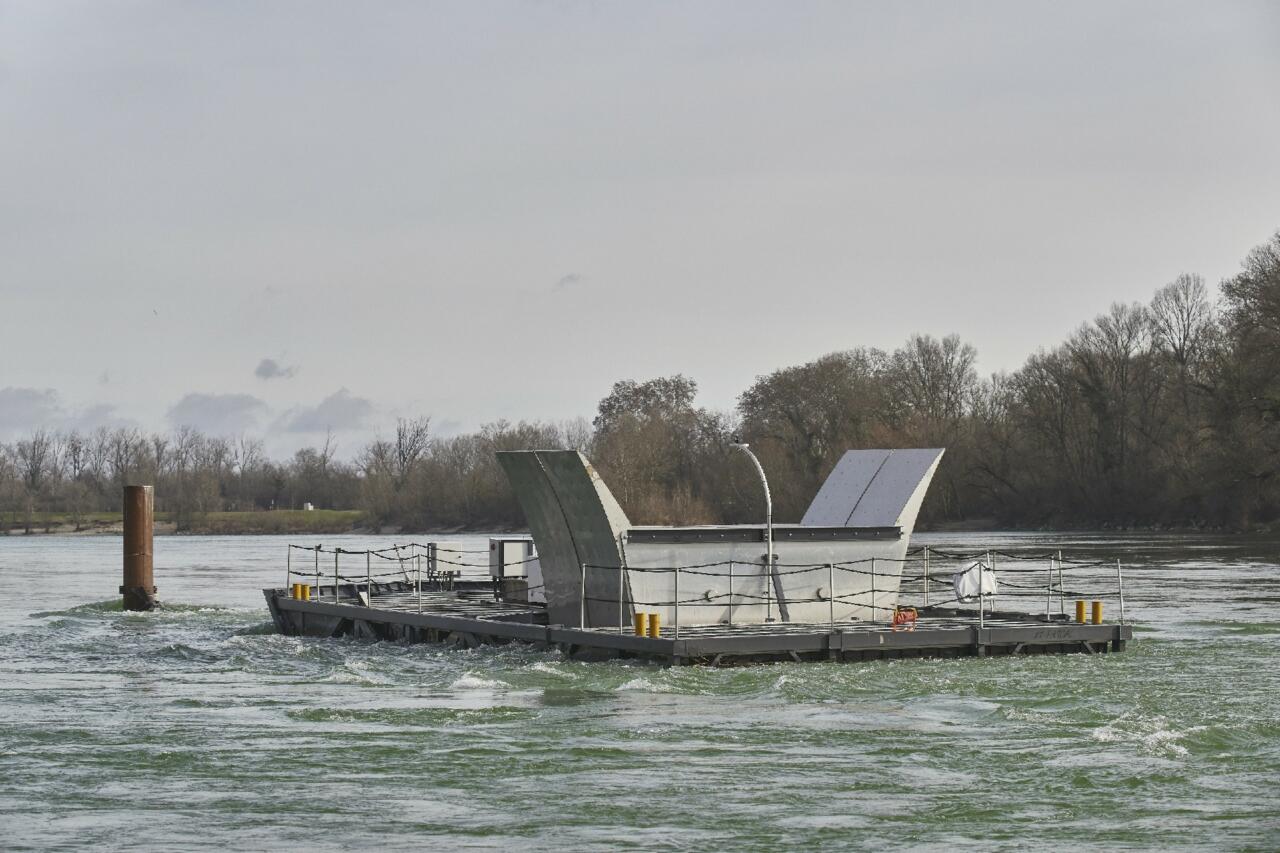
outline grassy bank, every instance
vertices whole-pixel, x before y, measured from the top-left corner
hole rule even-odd
[[[213,512],[191,519],[184,532],[203,534],[269,534],[340,533],[350,531],[360,526],[364,519],[364,513],[356,510],[277,510],[268,512]]]
[[[364,520],[364,513],[357,510],[276,510],[272,511],[213,512],[190,515],[179,522],[174,513],[156,512],[156,534],[177,533],[230,535],[235,534],[299,534],[344,533],[360,527]],[[121,513],[100,512],[83,514],[77,519],[68,513],[33,513],[29,523],[25,517],[0,516],[0,534],[22,535],[29,529],[31,533],[119,533],[122,529],[123,519]]]

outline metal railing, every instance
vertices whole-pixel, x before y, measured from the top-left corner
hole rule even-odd
[[[870,619],[859,619],[856,614],[847,616],[849,620],[891,623],[904,602],[932,609],[956,604],[957,615],[966,611],[965,605],[976,605],[972,615],[980,628],[995,614],[1001,597],[1019,601],[1044,597],[1044,618],[1052,620],[1055,593],[1059,619],[1066,619],[1066,600],[1115,600],[1118,605],[1119,624],[1126,624],[1124,581],[1121,561],[1117,557],[1100,560],[1069,560],[1060,552],[1027,554],[990,549],[969,553],[954,553],[926,546],[910,550],[904,558],[870,557],[857,560],[808,564],[776,564],[773,572],[767,571],[764,562],[729,560],[683,566],[617,566],[580,563],[578,588],[580,624],[586,625],[588,603],[606,600],[587,594],[589,572],[620,573],[617,597],[619,633],[631,627],[626,615],[626,589],[633,574],[671,574],[671,599],[643,600],[631,599],[632,608],[671,608],[671,635],[680,638],[681,609],[717,607],[725,611],[724,624],[733,625],[739,607],[770,607],[772,600],[771,578],[821,572],[826,574],[826,595],[820,586],[813,597],[787,596],[787,605],[827,602],[827,620],[833,628],[840,621],[835,614],[838,603],[870,612]],[[959,566],[960,571],[979,570],[978,593],[973,598],[935,598],[934,582],[945,576],[949,586]],[[681,580],[691,575],[724,579],[727,591],[694,598],[681,597]],[[867,576],[867,589],[837,593],[837,574]],[[765,585],[763,595],[741,591],[741,583],[749,578]],[[1067,590],[1064,580],[1068,571],[1091,588]],[[989,571],[998,578],[996,593],[989,592],[980,578]],[[1114,587],[1099,576],[1098,568],[1109,570],[1114,565]],[[753,565],[757,571],[744,575],[734,569]],[[1044,561],[1047,571],[1021,564]],[[1033,576],[1041,576],[1044,584],[1024,582]],[[895,570],[882,571],[884,563],[895,564]],[[888,596],[898,600],[893,606],[883,603]],[[1017,615],[1035,615],[1031,608]],[[917,573],[907,573],[908,567],[917,567]]]
[[[295,577],[314,578],[315,600],[320,600],[322,581],[332,577],[332,603],[342,602],[341,589],[344,584],[358,592],[362,583],[368,602],[372,602],[375,581],[396,578],[412,586],[418,612],[423,612],[423,588],[434,584],[443,589],[452,589],[455,582],[461,579],[465,569],[482,570],[488,576],[488,562],[479,563],[450,558],[490,554],[487,549],[460,549],[437,543],[409,543],[385,548],[357,550],[338,547],[326,548],[322,545],[308,546],[289,544],[287,549],[285,590],[289,589]],[[364,575],[343,574],[341,557],[365,557]],[[313,553],[313,567],[305,570],[293,568],[294,551]],[[320,560],[322,554],[333,555],[332,575],[322,575]],[[396,564],[395,568],[378,572],[373,571],[374,559]],[[506,561],[506,567],[538,559],[533,557],[520,561]]]
[[[904,558],[870,557],[857,560],[803,564],[774,563],[770,572],[763,558],[758,562],[731,559],[683,566],[627,566],[625,542],[620,550],[622,565],[579,564],[578,603],[579,624],[586,627],[589,603],[606,600],[587,594],[590,573],[618,573],[617,596],[606,601],[617,608],[619,633],[632,626],[627,613],[628,599],[634,612],[644,608],[672,608],[672,636],[680,638],[681,609],[717,607],[725,610],[725,624],[733,625],[740,607],[773,607],[773,579],[820,572],[827,582],[825,595],[819,586],[812,597],[787,597],[788,606],[826,602],[828,621],[833,628],[843,619],[837,617],[837,603],[857,610],[843,618],[855,621],[890,624],[905,600],[926,608],[976,604],[975,618],[979,627],[994,613],[1000,596],[1018,601],[1043,597],[1045,619],[1052,619],[1055,593],[1059,620],[1067,619],[1066,600],[1112,599],[1118,602],[1119,625],[1126,624],[1124,577],[1120,559],[1078,560],[1064,558],[1062,550],[1031,554],[987,549],[968,553],[950,552],[926,545],[909,551]],[[333,554],[333,602],[339,603],[344,582],[358,593],[361,583],[371,604],[375,580],[394,577],[412,585],[419,614],[423,611],[423,584],[450,590],[466,569],[488,570],[488,564],[450,558],[489,554],[488,549],[468,550],[437,543],[410,543],[379,549],[354,550],[335,547],[288,545],[286,565],[286,590],[295,577],[313,578],[318,600],[322,583],[321,555]],[[976,600],[955,598],[936,600],[934,582],[977,567],[980,579]],[[671,599],[639,600],[626,594],[633,575],[671,574]],[[681,581],[691,576],[708,576],[726,580],[727,592],[686,599],[681,597]],[[1099,568],[1109,573],[1114,565],[1114,588],[1107,582],[1105,589],[1066,589],[1066,575],[1093,585],[1100,584]],[[867,576],[867,588],[837,594],[837,580],[851,575]],[[341,557],[365,557],[364,575],[342,575]],[[1009,562],[998,570],[1002,578],[995,594],[988,594],[980,578],[988,571],[996,573],[998,560]],[[294,552],[312,552],[312,565],[302,570],[293,567]],[[374,572],[374,559],[396,565],[387,571]],[[763,585],[763,595],[743,590],[750,581]],[[858,619],[856,612],[870,612],[870,619]],[[1045,568],[1021,565],[1043,561]],[[739,568],[754,567],[750,573],[734,571]],[[895,600],[892,606],[883,603],[888,596]],[[520,562],[538,560],[536,555]]]

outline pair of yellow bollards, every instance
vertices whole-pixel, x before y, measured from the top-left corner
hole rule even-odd
[[[311,585],[303,583],[293,583],[291,591],[291,597],[295,599],[304,600],[311,600]]]
[[[634,632],[636,636],[645,637],[660,637],[660,615],[657,613],[648,613],[638,612],[634,614]]]
[[[1095,599],[1092,603],[1091,620],[1093,624],[1101,624],[1103,620],[1103,602]],[[1076,622],[1080,624],[1086,624],[1086,601],[1082,600],[1076,600]]]

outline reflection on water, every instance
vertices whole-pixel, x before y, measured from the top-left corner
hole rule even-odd
[[[274,537],[171,537],[157,540],[157,581],[166,609],[151,614],[123,614],[117,603],[120,539],[93,537],[0,537],[0,811],[6,849],[104,846],[329,849],[363,847],[708,848],[977,846],[1013,850],[1036,844],[1275,848],[1280,845],[1280,668],[1277,659],[1280,542],[1247,538],[1146,535],[932,535],[915,538],[942,548],[1064,549],[1082,558],[1123,556],[1128,614],[1139,623],[1136,640],[1124,655],[666,669],[638,663],[581,663],[520,645],[472,650],[282,637],[272,633],[259,589],[284,583],[285,539]],[[325,545],[391,544],[391,538],[329,537]],[[482,537],[451,537],[469,548],[484,548]]]

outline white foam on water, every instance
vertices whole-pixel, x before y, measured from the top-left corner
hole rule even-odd
[[[322,683],[359,685],[368,686],[378,686],[388,683],[384,680],[380,680],[367,675],[347,670],[338,670],[317,680]]]
[[[473,673],[466,673],[451,683],[449,688],[460,690],[467,690],[494,689],[506,686],[501,682],[496,680],[484,678]]]
[[[630,680],[618,686],[615,690],[618,692],[629,692],[670,693],[673,689],[666,685],[655,683],[648,678],[642,676]]]
[[[530,671],[553,675],[566,678],[572,678],[574,674],[561,667],[543,661],[539,661],[527,666]]]
[[[1188,754],[1188,750],[1178,741],[1191,734],[1204,730],[1206,726],[1193,726],[1183,730],[1172,729],[1166,717],[1158,715],[1126,714],[1092,731],[1091,738],[1101,743],[1133,743],[1141,745],[1147,751],[1161,755],[1182,757]]]

